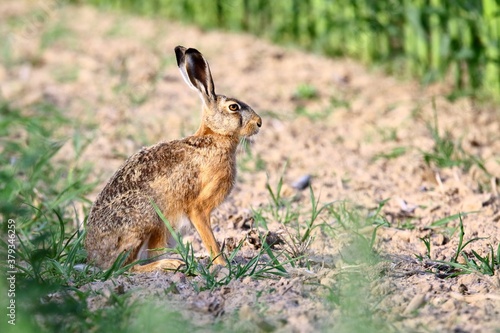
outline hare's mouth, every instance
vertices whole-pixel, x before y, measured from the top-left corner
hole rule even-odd
[[[257,124],[248,124],[250,125],[246,126],[241,130],[240,135],[242,137],[247,138],[251,137],[255,135],[259,132],[260,128]]]

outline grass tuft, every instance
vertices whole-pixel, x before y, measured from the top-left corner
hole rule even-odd
[[[459,275],[475,273],[492,276],[500,269],[500,244],[498,244],[496,249],[490,244],[488,244],[488,249],[484,251],[485,255],[481,255],[473,249],[469,252],[465,250],[467,246],[479,240],[488,239],[484,237],[475,237],[465,241],[465,233],[463,223],[463,218],[468,213],[459,213],[432,223],[434,228],[445,225],[449,222],[458,218],[459,220],[458,231],[458,244],[454,255],[448,260],[435,260],[431,258],[431,242],[429,237],[419,238],[423,241],[426,248],[426,256],[416,255],[417,259],[424,263],[426,266],[430,267],[429,272],[441,278],[446,278],[455,277]]]
[[[434,146],[431,152],[422,152],[425,163],[429,166],[433,165],[439,168],[444,168],[459,167],[466,172],[469,171],[472,166],[475,165],[487,175],[489,174],[485,167],[483,162],[477,157],[466,152],[463,148],[460,142],[455,142],[452,138],[451,134],[448,132],[443,135],[439,132],[437,112],[434,104],[434,119],[433,123],[428,123],[427,126],[434,141]]]

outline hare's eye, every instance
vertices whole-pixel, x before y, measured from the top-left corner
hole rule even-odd
[[[239,109],[239,105],[235,103],[229,105],[229,110],[232,111],[237,111]]]

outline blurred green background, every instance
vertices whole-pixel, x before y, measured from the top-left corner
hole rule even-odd
[[[281,44],[295,45],[331,56],[344,56],[353,57],[369,64],[382,64],[389,72],[399,75],[417,77],[425,84],[446,79],[452,86],[456,95],[493,96],[500,99],[500,0],[339,0],[335,1],[317,0],[215,0],[211,1],[189,0],[71,0],[78,3],[88,3],[109,8],[123,9],[136,13],[172,18],[204,27],[249,32]]]

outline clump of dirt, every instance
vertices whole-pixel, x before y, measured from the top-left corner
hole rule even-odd
[[[217,91],[244,100],[264,118],[261,133],[250,142],[251,156],[243,148],[239,155],[240,169],[237,184],[230,198],[214,213],[212,220],[216,238],[230,247],[244,239],[254,226],[252,209],[268,206],[270,197],[265,184],[277,184],[285,166],[283,194],[299,206],[310,207],[309,194],[291,185],[306,175],[311,175],[311,186],[322,202],[347,201],[372,210],[387,198],[380,215],[389,223],[377,229],[375,247],[386,261],[372,273],[378,276],[368,293],[382,298],[376,312],[402,331],[445,331],[478,332],[494,331],[500,327],[500,283],[497,270],[494,276],[472,274],[454,277],[443,271],[437,261],[452,259],[458,246],[458,218],[439,229],[431,223],[460,212],[474,212],[462,218],[466,240],[479,237],[464,250],[473,259],[472,249],[483,256],[500,243],[500,199],[497,191],[500,174],[500,113],[498,105],[479,105],[471,99],[448,100],[446,87],[439,85],[423,88],[416,83],[388,76],[347,59],[331,59],[277,46],[251,36],[203,30],[158,19],[148,19],[101,11],[88,7],[53,7],[43,20],[35,20],[33,7],[23,2],[0,3],[1,29],[9,35],[10,63],[0,63],[0,87],[3,98],[21,108],[44,101],[61,107],[80,123],[91,142],[83,157],[94,165],[93,176],[103,185],[127,157],[143,146],[162,140],[171,140],[193,133],[199,122],[199,103],[197,95],[186,87],[175,65],[173,49],[176,45],[197,47],[209,60]],[[117,288],[139,299],[169,290],[168,305],[174,305],[199,324],[212,323],[235,313],[254,329],[309,332],[339,320],[342,314],[335,302],[324,302],[325,286],[335,289],[350,241],[322,233],[319,227],[307,253],[311,266],[289,268],[290,277],[274,279],[238,279],[211,291],[196,292],[191,278],[179,273],[157,273],[121,276],[111,281],[93,283],[80,289],[99,291]],[[463,148],[462,161],[473,155],[485,162],[464,166],[466,162],[447,168],[425,162],[424,155],[435,151],[434,125],[441,138],[449,138]],[[241,251],[239,261],[251,258],[258,250],[258,240],[250,235]],[[206,256],[197,236],[192,233],[186,237],[199,256]],[[91,308],[106,306],[106,292],[89,298]],[[268,226],[269,230],[283,237],[283,226],[276,222]],[[61,152],[61,160],[73,156],[69,143]],[[258,304],[267,304],[265,317],[254,308]],[[6,23],[16,20],[29,23],[20,26]],[[300,87],[305,87],[315,93],[301,94]],[[330,217],[325,223],[335,225],[336,221]],[[422,240],[429,240],[430,253]]]

